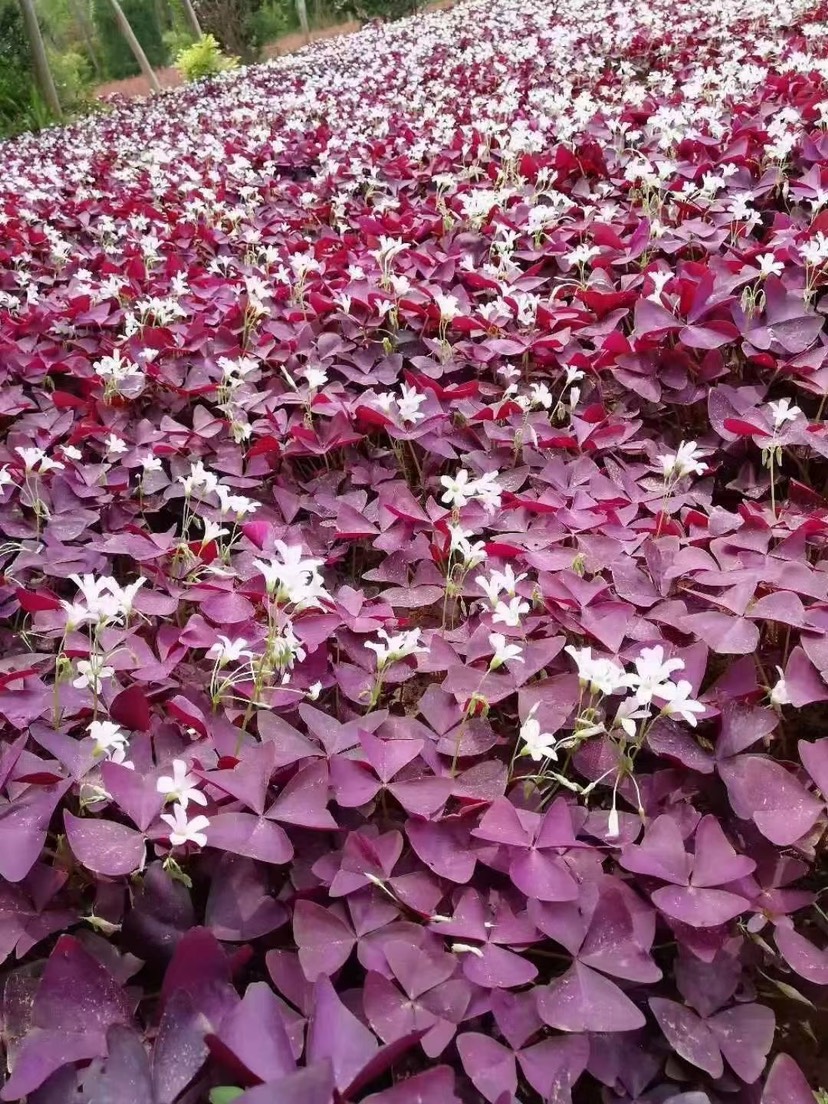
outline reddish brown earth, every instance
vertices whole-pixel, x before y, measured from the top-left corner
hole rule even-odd
[[[352,33],[360,29],[361,25],[358,21],[353,20],[311,31],[309,40],[300,32],[294,32],[283,36],[263,48],[263,58],[271,58],[295,52],[308,43]],[[121,80],[108,82],[97,87],[95,94],[98,99],[117,94],[131,98],[150,95],[150,88],[147,79],[141,75]],[[174,67],[155,70],[159,84],[165,89],[177,87],[182,84],[182,77]],[[425,11],[445,10],[453,6],[455,0],[434,0],[426,6]]]

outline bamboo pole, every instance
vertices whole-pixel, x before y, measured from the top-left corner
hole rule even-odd
[[[154,72],[118,0],[110,0],[120,29],[140,67],[141,71],[148,81],[152,91],[157,92],[161,91],[160,85]]]
[[[40,27],[34,5],[34,0],[20,0],[20,6],[31,52],[36,83],[50,112],[58,119],[62,119],[62,110],[50,68]]]

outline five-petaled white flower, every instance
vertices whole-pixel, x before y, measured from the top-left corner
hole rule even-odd
[[[172,763],[173,772],[171,776],[162,776],[158,778],[156,785],[157,791],[165,796],[167,802],[173,801],[179,803],[185,811],[190,801],[205,807],[208,802],[205,794],[197,788],[199,780],[193,775],[189,773],[187,764],[182,759],[174,759]]]
[[[203,831],[209,827],[210,821],[206,816],[198,815],[191,820],[187,818],[186,808],[180,803],[176,803],[173,807],[172,814],[162,814],[160,819],[164,821],[170,828],[169,839],[172,846],[181,846],[191,842],[200,847],[207,846],[207,837]]]
[[[695,714],[704,712],[706,706],[690,697],[692,689],[691,683],[686,680],[682,680],[677,683],[666,683],[658,688],[657,696],[666,702],[661,711],[665,716],[676,716],[686,721],[694,728],[697,724]]]
[[[461,508],[475,496],[475,485],[467,469],[462,468],[453,476],[441,476],[440,481],[445,490],[440,501],[451,507]]]
[[[684,669],[684,661],[678,658],[665,659],[664,649],[661,644],[651,648],[644,648],[634,662],[635,671],[624,676],[624,684],[633,689],[637,700],[642,704],[649,704],[654,696],[663,697],[662,690],[671,683],[671,673]]]
[[[764,253],[755,258],[760,270],[760,277],[763,279],[771,275],[781,277],[784,271],[784,266],[782,262],[778,261],[773,253]]]
[[[95,756],[108,755],[117,749],[125,749],[128,742],[127,737],[122,731],[119,725],[111,721],[92,721],[88,728],[88,735],[95,741],[93,752]]]
[[[692,474],[703,475],[707,470],[707,465],[699,459],[699,450],[695,441],[681,442],[675,454],[669,454],[659,457],[659,461],[665,480],[669,481],[682,478],[687,475]]]
[[[328,382],[328,377],[327,373],[324,369],[315,367],[309,367],[302,372],[310,391],[314,391],[318,390]]]
[[[552,734],[542,732],[541,727],[535,716],[539,703],[535,703],[520,728],[520,738],[524,745],[519,754],[530,756],[535,763],[545,759],[557,760],[556,741]]]
[[[776,401],[772,401],[767,404],[769,408],[773,419],[774,428],[778,430],[787,422],[794,422],[802,413],[801,409],[797,406],[792,404],[791,400],[786,397]]]
[[[405,422],[417,423],[426,416],[418,409],[426,400],[426,396],[412,387],[403,384],[401,388],[401,396],[396,400],[401,419]]]
[[[531,604],[517,596],[511,598],[508,602],[498,601],[494,609],[492,619],[493,623],[501,623],[510,627],[516,627],[520,625],[522,616],[529,612]]]
[[[26,472],[36,472],[44,474],[54,469],[64,469],[63,463],[50,459],[43,450],[36,447],[23,447],[17,446],[14,451],[22,458]]]
[[[88,660],[78,660],[77,665],[78,676],[71,684],[78,689],[90,688],[96,694],[100,693],[103,680],[110,678],[114,675],[114,668],[105,664],[105,657],[93,653]]]
[[[207,653],[208,658],[215,659],[219,667],[223,667],[232,662],[237,662],[243,658],[252,658],[252,653],[247,648],[247,640],[243,638],[232,640],[219,633],[217,642],[213,644]]]
[[[290,603],[299,608],[320,605],[322,599],[331,600],[324,586],[324,581],[318,569],[322,566],[324,560],[304,557],[302,546],[290,546],[278,539],[274,545],[278,554],[269,560],[257,559],[252,562],[264,577],[268,594],[277,602]]]
[[[592,656],[591,648],[576,649],[573,645],[569,645],[563,650],[573,658],[577,665],[579,680],[582,685],[589,688],[591,693],[600,693],[604,695],[610,695],[625,685],[623,669],[611,660],[607,658]]]
[[[488,667],[493,670],[505,663],[511,661],[523,662],[522,654],[523,650],[519,645],[509,643],[504,635],[499,633],[490,633],[489,641],[494,653]]]
[[[125,442],[114,433],[110,433],[104,441],[107,453],[111,455],[118,455],[127,451],[128,447]]]
[[[377,635],[381,638],[381,642],[366,641],[364,646],[376,653],[378,669],[382,669],[389,664],[400,660],[416,653],[428,653],[428,648],[419,645],[420,633],[420,628],[415,628],[390,637],[384,629],[379,629]]]

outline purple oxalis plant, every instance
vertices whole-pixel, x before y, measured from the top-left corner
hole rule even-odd
[[[828,8],[821,2],[668,5],[486,1],[314,45],[296,55],[4,143],[0,209],[0,1023],[2,1100],[41,1104],[575,1104],[600,1098],[608,1104],[811,1104],[828,1072],[812,1041],[825,1033],[828,921],[823,905],[828,789],[828,502],[826,289],[828,285]]]

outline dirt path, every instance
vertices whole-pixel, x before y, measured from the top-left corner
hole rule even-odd
[[[300,32],[289,33],[266,45],[262,52],[263,58],[267,59],[280,56],[297,51],[309,41],[314,42],[353,33],[361,28],[361,24],[357,21],[353,20],[311,31],[309,40]],[[99,99],[118,94],[131,98],[150,95],[150,88],[147,79],[141,75],[121,80],[107,82],[97,87],[95,94]],[[159,83],[163,89],[175,88],[182,84],[181,74],[174,68],[163,68],[155,71]],[[454,5],[455,0],[434,0],[425,7],[425,11],[446,10]]]

